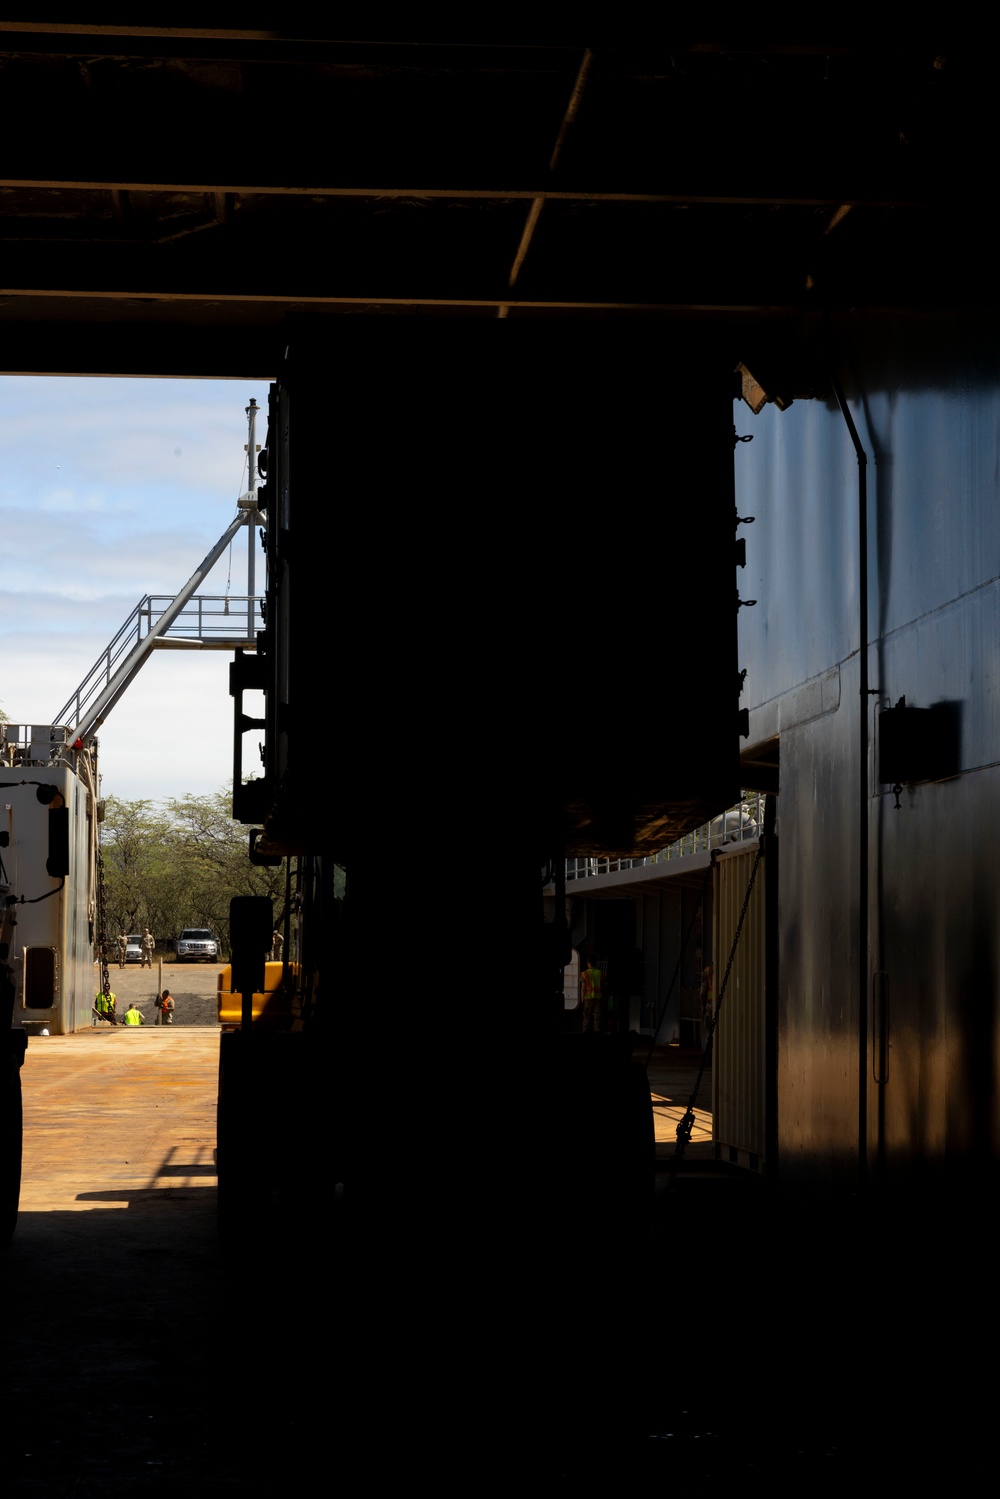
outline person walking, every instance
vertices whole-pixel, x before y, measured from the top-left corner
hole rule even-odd
[[[141,941],[142,956],[141,963],[141,967],[152,967],[152,957],[155,946],[155,940],[148,927],[145,927]]]

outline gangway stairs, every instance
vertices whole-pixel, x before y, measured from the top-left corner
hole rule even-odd
[[[262,597],[212,596],[193,594],[165,626],[162,622],[174,599],[168,595],[147,595],[142,598],[52,722],[79,726],[73,739],[95,732],[145,662],[152,649],[199,650],[255,650],[257,633],[263,628]]]
[[[256,651],[258,631],[263,629],[263,598],[256,593],[254,561],[255,527],[265,525],[265,517],[257,508],[257,477],[255,431],[256,403],[252,399],[249,408],[249,488],[237,502],[238,514],[177,595],[147,595],[142,598],[54,719],[53,725],[74,726],[64,741],[70,745],[87,741],[101,725],[156,648],[192,650]],[[240,597],[199,595],[196,591],[241,529],[248,526],[248,585],[246,594]]]

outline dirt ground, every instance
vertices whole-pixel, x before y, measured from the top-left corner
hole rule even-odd
[[[117,996],[119,1016],[123,1015],[130,1002],[135,1000],[144,1015],[147,1024],[154,1024],[158,1016],[154,1001],[157,994],[168,987],[175,1001],[174,1026],[217,1026],[217,982],[220,964],[184,963],[156,959],[151,970],[130,963],[122,970],[115,963],[110,969],[112,990]],[[94,993],[100,986],[99,968],[95,965]]]

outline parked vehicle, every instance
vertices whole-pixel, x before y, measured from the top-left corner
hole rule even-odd
[[[219,954],[218,941],[209,929],[183,929],[176,943],[177,961],[189,960],[217,961]]]
[[[129,934],[127,938],[126,959],[126,963],[136,962],[141,964],[142,958],[142,944],[141,934]]]

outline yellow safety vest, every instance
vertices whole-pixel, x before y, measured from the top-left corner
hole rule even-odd
[[[111,1013],[114,1008],[116,997],[113,993],[109,994],[102,992],[96,997],[95,1004],[95,1008],[101,1013]]]
[[[125,1023],[131,1025],[139,1025],[143,1022],[138,1010],[129,1009],[126,1013],[125,1017]]]
[[[584,999],[592,998],[597,999],[601,998],[603,974],[599,968],[593,966],[585,970],[583,974],[582,985]]]

